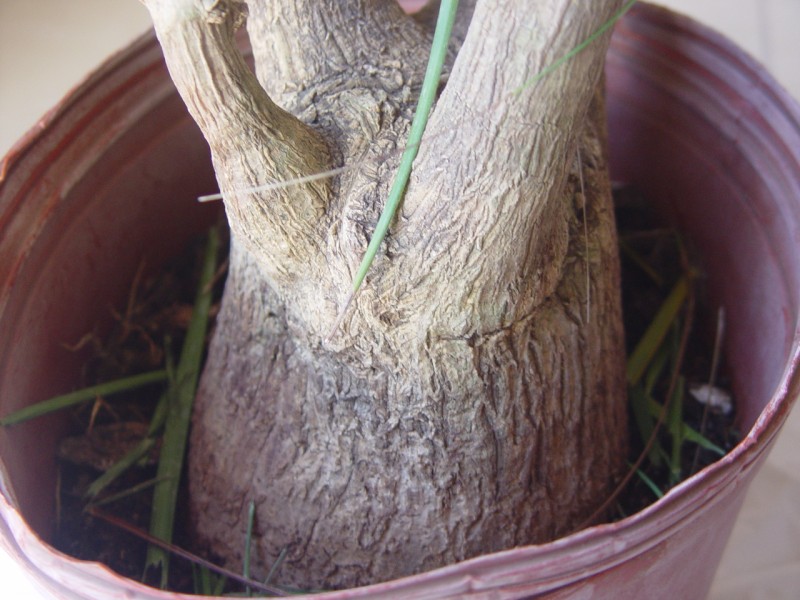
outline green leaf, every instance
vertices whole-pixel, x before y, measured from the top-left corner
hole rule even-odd
[[[158,370],[89,387],[73,392],[55,397],[24,408],[9,415],[0,420],[0,425],[5,426],[15,425],[31,419],[74,406],[97,398],[111,395],[135,389],[149,384],[162,382],[168,378],[165,370]]]

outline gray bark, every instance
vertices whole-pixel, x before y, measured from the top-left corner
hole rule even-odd
[[[304,587],[341,587],[406,575],[490,551],[551,539],[574,528],[604,501],[623,467],[625,440],[623,357],[614,226],[606,164],[600,77],[607,36],[538,83],[515,95],[511,91],[589,36],[614,13],[621,2],[500,0],[477,2],[461,47],[430,121],[400,214],[362,290],[333,338],[326,339],[348,295],[350,283],[382,207],[412,114],[430,43],[430,29],[385,0],[249,0],[248,28],[257,64],[257,80],[234,49],[233,34],[246,9],[243,1],[147,0],[175,83],[208,139],[232,230],[230,274],[196,408],[190,459],[192,509],[200,537],[233,563],[240,559],[246,508],[252,498],[257,504],[257,557],[265,570],[285,547],[289,552],[279,578]],[[262,192],[246,191],[272,181],[313,174],[342,162],[356,166],[337,178]]]

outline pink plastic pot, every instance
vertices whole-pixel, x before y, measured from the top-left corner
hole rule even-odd
[[[704,598],[747,487],[767,453],[798,392],[798,316],[800,312],[800,109],[760,67],[726,40],[687,19],[639,4],[618,28],[608,60],[608,96],[614,178],[636,183],[664,214],[678,223],[702,254],[712,301],[725,307],[729,319],[725,351],[739,405],[739,428],[749,434],[728,456],[689,479],[646,510],[618,523],[595,527],[545,545],[514,549],[401,580],[329,595],[333,598],[391,597],[436,598],[451,596],[514,598],[548,594],[555,598]],[[76,382],[82,356],[65,351],[61,342],[75,342],[125,296],[130,279],[143,255],[153,267],[180,247],[191,233],[202,229],[212,216],[192,200],[214,186],[206,148],[173,91],[155,41],[147,36],[114,58],[73,93],[10,153],[0,173],[0,415],[68,389]],[[177,598],[115,575],[102,566],[67,558],[46,545],[53,515],[54,444],[60,430],[57,417],[0,431],[0,542],[41,587],[58,598]]]

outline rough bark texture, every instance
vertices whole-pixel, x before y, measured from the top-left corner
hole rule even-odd
[[[614,227],[606,165],[600,76],[607,37],[519,95],[510,92],[589,36],[615,12],[620,2],[506,0],[466,2],[459,27],[465,38],[430,121],[400,214],[363,288],[334,337],[326,339],[348,295],[352,279],[388,191],[424,71],[431,34],[427,19],[412,20],[390,0],[219,0],[147,0],[176,85],[209,141],[233,234],[229,278],[196,409],[190,457],[192,508],[200,537],[232,563],[239,562],[248,501],[257,505],[256,574],[268,568],[284,548],[288,553],[278,578],[305,587],[340,587],[399,577],[495,550],[551,539],[572,529],[602,503],[622,469],[625,441],[623,358]],[[355,166],[337,178],[261,192],[247,191],[254,186],[325,170],[342,162]],[[233,34],[246,9],[259,80],[234,49]]]

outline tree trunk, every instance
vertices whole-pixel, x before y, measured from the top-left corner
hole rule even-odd
[[[459,28],[464,37],[428,126],[400,212],[366,281],[337,330],[329,338],[389,189],[408,128],[430,48],[430,20],[410,18],[392,0],[147,0],[174,81],[209,142],[232,233],[229,278],[196,405],[190,452],[191,505],[199,537],[233,565],[240,563],[248,502],[256,503],[255,574],[266,572],[284,548],[287,553],[277,579],[307,588],[352,586],[411,574],[487,552],[551,539],[574,529],[605,500],[623,468],[626,426],[616,243],[606,163],[601,75],[608,34],[534,85],[513,91],[587,38],[614,14],[622,2],[585,0],[500,0],[463,2]],[[236,50],[232,35],[248,10],[247,25],[256,61],[257,80]],[[340,164],[351,167],[337,177],[259,191],[252,188],[321,172]]]

